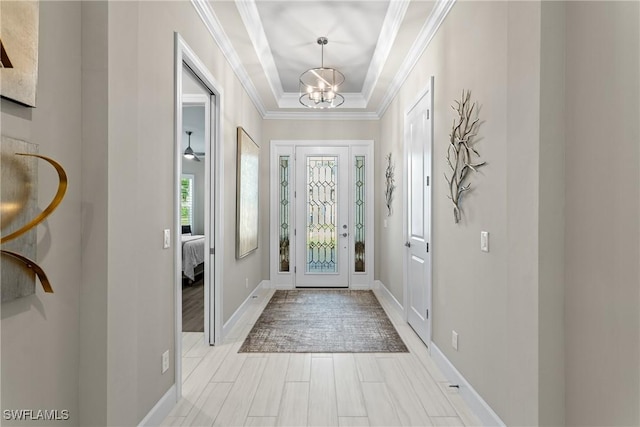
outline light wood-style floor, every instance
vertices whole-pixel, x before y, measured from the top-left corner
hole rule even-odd
[[[224,344],[213,347],[204,345],[202,333],[183,333],[183,396],[164,422],[164,426],[437,426],[477,426],[479,422],[432,361],[424,345],[410,327],[386,304],[384,299],[379,299],[411,353],[384,353],[366,354],[336,353],[332,354],[236,353],[274,291],[265,289],[259,299],[252,300],[251,307],[232,329]]]

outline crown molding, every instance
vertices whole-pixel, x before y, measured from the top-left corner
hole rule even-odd
[[[262,66],[275,99],[279,102],[284,93],[284,91],[270,46],[269,46],[263,24],[256,5],[255,0],[235,0],[235,4],[244,24],[257,56]]]
[[[376,112],[350,112],[335,110],[311,111],[306,109],[303,111],[268,111],[263,118],[267,120],[361,120],[365,121],[372,120],[379,120],[379,117]]]
[[[404,61],[379,104],[377,111],[378,116],[382,117],[422,55],[425,50],[437,32],[442,23],[457,0],[439,0],[423,26],[419,34],[408,53]]]
[[[400,0],[396,1],[392,0],[390,4],[381,29],[377,44],[364,81],[362,89],[362,95],[368,105],[368,103],[382,72],[397,36],[397,35],[411,0]]]
[[[299,109],[303,111],[311,111],[299,102],[300,94],[296,92],[285,92],[278,100],[278,107],[282,108]],[[339,93],[344,97],[345,101],[340,108],[346,109],[351,108],[358,108],[362,109],[366,108],[367,103],[361,93],[343,93]]]
[[[256,108],[264,119],[331,120],[378,120],[382,117],[429,44],[454,4],[456,0],[439,0],[421,30],[375,112],[310,111],[299,105],[298,94],[283,92],[271,51],[266,43],[266,37],[260,37],[260,33],[265,34],[254,0],[237,0],[236,4],[254,46],[264,68],[279,108],[300,108],[301,111],[286,112],[282,111],[267,111],[261,98],[232,44],[207,0],[190,0],[208,30],[219,47]],[[344,108],[366,108],[378,80],[407,9],[409,0],[396,1],[392,0],[381,33],[381,44],[377,47],[368,71],[362,93],[352,93],[342,94],[345,98]],[[383,38],[384,33],[390,34]]]
[[[266,113],[265,107],[252,81],[242,63],[230,40],[226,34],[216,15],[206,0],[190,0],[211,35],[220,48],[232,69],[240,81],[247,94],[260,114],[264,117]]]

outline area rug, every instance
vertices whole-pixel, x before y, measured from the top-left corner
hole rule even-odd
[[[338,353],[351,352],[355,353],[378,352],[408,352],[407,348],[392,324],[372,291],[330,290],[308,290],[280,290],[276,291],[244,342],[238,352],[295,353]]]

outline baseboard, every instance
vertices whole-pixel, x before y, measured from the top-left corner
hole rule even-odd
[[[356,285],[351,285],[349,288],[349,289],[354,290],[369,290],[373,288],[370,285],[366,284],[358,284]]]
[[[227,336],[230,331],[233,327],[246,311],[249,307],[249,305],[254,296],[258,296],[259,292],[262,290],[271,288],[270,281],[264,280],[258,284],[258,285],[238,308],[225,324],[223,325],[222,334],[223,339]]]
[[[496,426],[505,427],[506,425],[487,403],[478,393],[435,344],[431,341],[431,357],[450,383],[459,385],[459,393],[465,402],[481,422],[485,426]]]
[[[290,290],[294,289],[294,286],[290,284],[270,284],[269,287],[270,289],[283,290]]]
[[[388,289],[381,281],[377,280],[374,283],[374,289],[378,291],[377,293],[388,302],[391,307],[404,319],[404,309],[403,307]]]
[[[140,427],[160,426],[176,404],[177,400],[177,395],[176,397],[177,390],[174,383],[169,389],[142,420],[138,425]]]

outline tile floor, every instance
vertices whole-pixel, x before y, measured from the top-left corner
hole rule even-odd
[[[266,353],[236,353],[274,291],[264,290],[233,328],[223,344],[213,347],[204,345],[201,333],[183,333],[183,397],[165,420],[163,426],[449,426],[478,426],[479,422],[454,389],[448,388],[448,383],[428,354],[426,348],[414,332],[383,299],[379,300],[409,349],[410,353],[324,353],[302,354]]]

